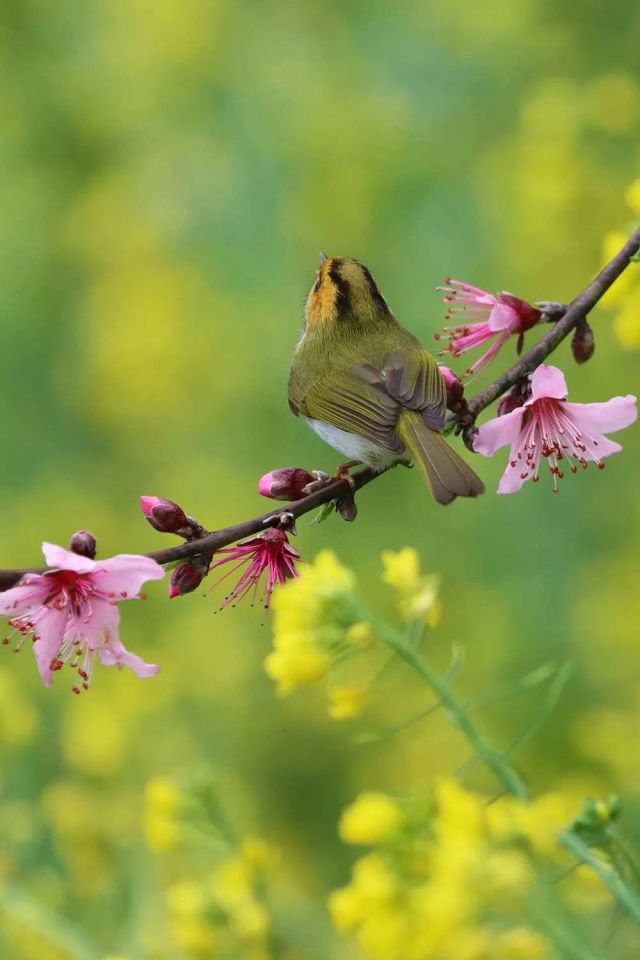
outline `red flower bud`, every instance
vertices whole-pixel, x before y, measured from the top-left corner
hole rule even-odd
[[[307,484],[315,482],[316,477],[308,471],[302,468],[281,468],[270,471],[259,479],[258,490],[261,495],[269,498],[288,501],[296,500],[304,495],[304,488]]]
[[[165,533],[174,533],[184,536],[191,534],[191,522],[181,507],[172,501],[154,496],[140,496],[140,502],[143,513],[148,521],[157,531]]]
[[[70,541],[70,550],[77,554],[91,559],[95,559],[97,546],[95,537],[89,532],[85,530],[78,530],[72,537]]]
[[[460,403],[464,395],[464,385],[455,373],[449,368],[443,365],[439,365],[439,369],[445,382],[447,393],[447,407],[451,408]]]
[[[584,363],[591,359],[595,351],[595,340],[593,330],[587,320],[585,319],[579,322],[576,327],[571,342],[571,347],[574,359],[579,364]]]
[[[192,592],[201,584],[209,570],[209,562],[198,558],[193,558],[182,562],[172,571],[169,590],[169,599]]]

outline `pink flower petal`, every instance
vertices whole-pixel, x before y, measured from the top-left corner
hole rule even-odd
[[[481,426],[472,443],[475,451],[489,457],[502,447],[513,443],[520,432],[522,420],[525,412],[525,407],[520,407],[502,416],[494,418]]]
[[[122,644],[119,642],[110,648],[100,648],[99,653],[102,663],[107,666],[118,666],[123,665],[128,667],[134,671],[140,678],[146,679],[155,676],[160,670],[159,665],[147,663],[138,656],[126,650]]]
[[[521,488],[528,478],[522,475],[523,473],[522,469],[518,466],[514,468],[509,461],[500,481],[497,492],[500,494],[509,494],[518,492]]]
[[[95,586],[104,593],[119,599],[129,599],[137,596],[143,583],[149,580],[159,580],[164,576],[165,572],[161,566],[149,558],[138,555],[121,554],[97,563],[93,579]]]
[[[517,325],[519,320],[518,314],[516,310],[504,303],[496,302],[492,309],[488,319],[488,324],[491,330],[495,332],[505,330],[509,330],[514,324]]]
[[[44,683],[49,688],[52,683],[51,663],[58,655],[62,645],[67,624],[67,611],[49,607],[44,614],[39,618],[37,626],[37,638],[34,643],[33,648],[39,672]]]
[[[567,414],[581,431],[585,433],[609,433],[628,427],[636,420],[638,414],[636,397],[631,395],[615,397],[608,401],[597,403],[575,403],[565,402],[564,409]]]
[[[119,644],[119,634],[120,612],[116,604],[95,595],[91,600],[89,616],[84,616],[82,621],[78,626],[78,633],[82,635],[90,651],[110,646],[114,643]]]
[[[96,561],[80,555],[54,544],[43,542],[42,549],[46,562],[49,567],[73,571],[79,573],[90,573],[96,568]]]
[[[568,394],[568,390],[565,378],[563,373],[558,367],[542,364],[533,372],[531,379],[531,388],[532,394],[526,405],[529,406],[537,400],[545,398],[564,400]]]
[[[25,615],[33,612],[43,604],[51,589],[51,585],[43,575],[27,575],[17,586],[0,593],[0,615],[12,617]]]

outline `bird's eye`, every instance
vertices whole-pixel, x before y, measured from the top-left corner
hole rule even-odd
[[[320,288],[321,284],[320,272],[316,270],[316,280],[313,288],[314,292],[318,292]]]

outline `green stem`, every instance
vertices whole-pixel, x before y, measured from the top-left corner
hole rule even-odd
[[[640,924],[640,898],[636,892],[630,888],[617,871],[608,867],[596,856],[588,845],[574,831],[568,830],[561,834],[560,841],[580,862],[590,867],[596,873],[611,892],[617,901],[636,922]]]
[[[476,754],[482,761],[496,776],[509,793],[527,800],[529,789],[501,752],[494,747],[476,728],[465,709],[459,702],[450,688],[446,680],[425,661],[416,652],[403,638],[390,628],[377,625],[377,629],[383,640],[392,649],[429,684],[446,710],[452,722],[464,735]]]

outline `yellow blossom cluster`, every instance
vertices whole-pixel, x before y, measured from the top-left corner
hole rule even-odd
[[[214,870],[197,879],[191,877],[180,879],[171,886],[167,893],[170,933],[175,947],[190,957],[204,957],[209,958],[241,956],[247,960],[266,960],[271,956],[268,943],[271,924],[269,913],[264,901],[265,878],[277,862],[277,851],[260,837],[245,838],[238,850],[221,861]]]
[[[560,833],[576,813],[576,804],[567,794],[547,794],[530,803],[510,796],[492,802],[449,779],[438,782],[429,801],[401,800],[379,793],[363,793],[344,811],[338,828],[344,842],[375,848],[356,861],[350,884],[331,893],[328,907],[337,930],[355,935],[366,956],[372,960],[543,960],[558,956],[551,941],[528,910],[529,899],[539,885],[542,870],[558,869],[570,862],[557,841]],[[570,879],[562,880],[579,899],[585,878]],[[607,895],[600,883],[600,898],[589,902],[601,906]]]
[[[398,608],[402,617],[407,620],[424,619],[429,627],[434,628],[439,624],[441,613],[441,606],[438,596],[440,578],[436,575],[421,575],[418,552],[413,548],[408,547],[396,552],[388,550],[382,552],[383,571],[383,580],[396,590]]]
[[[311,562],[302,568],[299,577],[291,581],[274,594],[272,605],[274,616],[274,651],[267,656],[265,663],[266,672],[277,684],[278,693],[284,696],[296,688],[321,680],[327,675],[333,662],[351,652],[356,652],[366,645],[369,632],[368,625],[361,622],[354,592],[355,580],[353,573],[342,565],[332,550],[324,550]],[[339,713],[350,708],[349,698],[344,694],[338,695],[334,706]]]
[[[299,578],[290,581],[274,594],[272,605],[274,616],[274,649],[265,660],[266,673],[277,683],[278,694],[285,696],[295,689],[326,679],[334,667],[360,653],[369,651],[374,643],[376,631],[370,615],[364,608],[355,590],[355,578],[352,572],[342,565],[333,551],[324,549],[312,562],[302,567]],[[382,551],[383,581],[394,589],[399,613],[404,621],[421,621],[434,628],[440,619],[441,607],[438,597],[439,576],[421,574],[418,553],[412,547],[397,551]],[[368,698],[368,684],[360,678],[356,683],[335,683],[328,689],[329,713],[335,720],[350,719],[362,713]]]
[[[619,341],[623,347],[630,349],[640,347],[640,267],[632,265],[624,271],[602,299],[602,305],[615,311],[614,328]],[[608,262],[620,249],[628,239],[629,230],[613,230],[606,235],[603,245],[603,261]],[[640,177],[632,182],[624,195],[633,217],[640,218]]]

